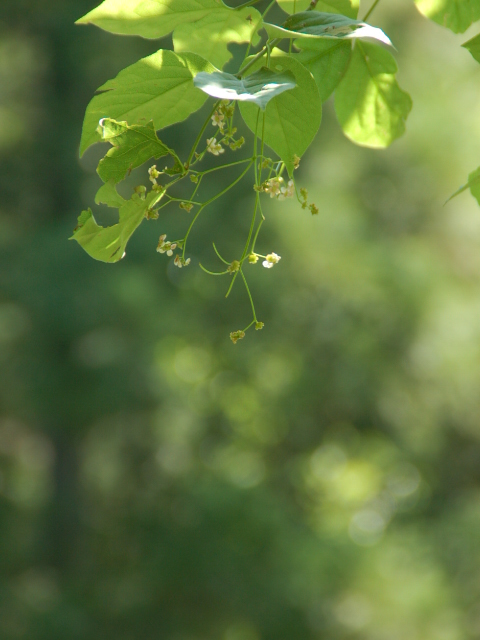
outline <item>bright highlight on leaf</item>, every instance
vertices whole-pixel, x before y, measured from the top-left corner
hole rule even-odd
[[[359,0],[320,0],[316,7],[317,11],[341,14],[353,18],[357,17],[359,5]],[[278,5],[286,12],[291,14],[307,10],[310,4],[310,0],[277,0]]]
[[[480,0],[414,0],[419,11],[424,15],[442,26],[448,28],[455,33],[462,33],[474,22],[480,19]]]
[[[144,200],[139,194],[134,194],[130,200],[125,200],[118,194],[112,181],[103,185],[97,194],[95,202],[106,204],[111,207],[119,208],[119,222],[113,226],[103,227],[98,225],[90,209],[83,211],[79,217],[77,226],[70,239],[76,240],[91,257],[97,260],[110,263],[117,262],[124,257],[126,244],[134,232],[145,218],[148,212],[162,197],[162,193],[151,191]]]
[[[161,142],[157,137],[152,120],[146,125],[134,125],[130,126],[125,122],[119,122],[105,117],[99,124],[102,140],[109,142],[114,146],[98,164],[97,172],[104,182],[111,180],[115,183],[122,181],[130,171],[139,166],[151,158],[159,158],[170,154],[176,158],[176,154]]]
[[[307,38],[314,39],[325,38],[371,40],[375,40],[391,46],[393,45],[387,35],[380,29],[363,22],[340,15],[315,11],[306,11],[292,15],[281,26],[265,23],[264,27],[271,38]]]
[[[338,119],[346,136],[358,144],[374,148],[385,148],[404,133],[406,119],[412,107],[411,97],[399,88],[395,78],[397,67],[394,57],[386,50],[372,44],[357,43],[347,70],[335,93],[335,108]]]
[[[198,72],[203,71],[210,72],[215,71],[214,67],[200,56],[190,53],[179,54],[166,50],[159,51],[122,70],[115,79],[110,80],[98,89],[103,92],[92,99],[87,108],[83,125],[80,150],[81,154],[93,143],[101,141],[101,137],[97,130],[99,121],[104,118],[126,121],[130,124],[147,123],[152,119],[155,131],[185,119],[202,106],[206,99],[205,94],[194,87],[193,79]]]
[[[178,53],[187,51],[199,54],[220,70],[232,57],[227,45],[232,42],[241,43],[252,41],[253,47],[258,44],[260,38],[256,34],[262,25],[262,18],[259,12],[253,8],[249,7],[238,11],[219,9],[194,22],[185,22],[177,26],[173,34],[174,49]]]
[[[264,67],[258,71],[240,79],[233,75],[223,72],[205,73],[201,72],[194,78],[194,85],[209,95],[220,99],[252,102],[264,110],[271,99],[288,90],[295,88],[296,82],[294,74],[288,70],[281,73],[276,73]]]
[[[292,175],[295,164],[295,157],[301,157],[314,139],[321,122],[322,112],[322,105],[317,86],[311,74],[297,60],[276,50],[270,59],[272,68],[279,72],[291,71],[295,77],[297,85],[295,89],[274,97],[268,105],[265,112],[264,139],[265,143],[277,153],[286,165],[289,175]],[[257,110],[254,105],[244,102],[239,104],[242,116],[248,127],[255,133],[257,123]],[[263,116],[260,116],[257,134],[261,137],[263,129]]]

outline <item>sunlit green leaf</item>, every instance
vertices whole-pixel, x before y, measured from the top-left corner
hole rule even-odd
[[[97,130],[99,121],[104,117],[126,121],[130,124],[145,124],[152,119],[154,128],[158,130],[176,122],[182,121],[202,106],[207,96],[193,85],[193,79],[199,71],[214,72],[215,68],[200,56],[191,53],[177,54],[167,50],[161,50],[122,70],[115,79],[110,80],[99,88],[100,94],[94,97],[88,105],[84,120],[80,150],[82,154],[91,144],[102,140]]]
[[[346,136],[358,144],[374,148],[386,147],[403,134],[405,129],[405,121],[412,107],[411,97],[399,88],[395,78],[397,67],[395,59],[388,51],[380,47],[363,43],[356,43],[349,66],[335,93],[335,108],[337,116]]]
[[[480,19],[480,0],[414,0],[419,11],[427,17],[441,25],[450,29],[455,33],[462,33],[474,22]]]
[[[144,163],[151,158],[158,158],[169,154],[176,155],[159,140],[151,121],[146,125],[129,125],[125,122],[118,122],[108,118],[100,120],[101,140],[109,142],[114,146],[98,164],[97,172],[104,182],[111,180],[117,183],[124,179],[128,172]]]
[[[271,69],[277,72],[291,71],[295,76],[297,84],[296,88],[285,92],[271,100],[265,109],[265,143],[273,149],[284,162],[290,175],[293,171],[295,155],[302,156],[314,138],[321,122],[322,112],[322,104],[318,89],[314,79],[310,72],[300,63],[292,57],[275,50],[270,59]],[[243,119],[253,132],[256,128],[258,110],[255,105],[245,102],[240,102],[240,108]],[[258,135],[261,136],[263,116],[260,114]]]
[[[222,99],[252,102],[264,110],[269,101],[285,91],[293,89],[296,85],[295,75],[289,70],[276,73],[264,67],[240,79],[231,74],[222,72],[206,73],[199,73],[194,80],[194,85],[211,96]]]
[[[252,8],[245,8],[239,11],[225,10],[219,10],[210,13],[198,21],[179,24],[175,29],[173,36],[174,48],[176,52],[190,51],[198,54],[220,69],[233,57],[227,46],[230,42],[240,43],[252,41],[253,46],[259,43],[259,38],[256,33],[262,24],[262,18],[259,12]]]
[[[221,0],[105,0],[104,2],[77,21],[77,24],[93,24],[103,29],[114,33],[126,35],[139,35],[146,38],[159,38],[169,34],[178,26],[201,20],[207,16],[215,14],[221,19],[230,19],[226,16],[242,13],[226,6]],[[251,12],[252,18],[256,12],[253,8],[245,17],[245,19]]]
[[[477,62],[480,62],[480,35],[478,35],[463,44],[462,47],[466,48]]]
[[[302,50],[294,57],[299,61],[311,72],[316,82],[323,102],[328,99],[339,83],[345,72],[349,62],[352,52],[351,43],[343,40],[335,41],[325,39],[320,41],[314,41],[307,39],[297,39],[294,44]]]
[[[127,242],[146,216],[147,212],[161,199],[162,193],[151,191],[144,200],[139,194],[134,194],[130,200],[124,200],[116,191],[113,181],[103,185],[97,194],[96,202],[119,208],[119,222],[113,226],[103,227],[98,225],[90,209],[82,212],[78,219],[78,224],[70,239],[76,240],[91,257],[97,260],[110,263],[117,262],[124,257]]]
[[[391,41],[381,29],[345,16],[323,12],[313,11],[306,11],[290,16],[281,27],[267,22],[264,26],[270,38],[303,38],[315,40],[321,38],[372,40],[376,40],[388,45],[392,45]]]
[[[359,4],[359,0],[320,0],[317,4],[316,8],[318,11],[342,14],[352,18],[356,18],[358,13]],[[290,14],[305,11],[309,7],[311,0],[277,0],[277,2],[284,11]]]

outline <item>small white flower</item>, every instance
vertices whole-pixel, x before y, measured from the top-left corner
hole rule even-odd
[[[148,171],[150,181],[155,185],[157,184],[156,179],[160,176],[160,172],[157,170],[156,165],[151,166]]]
[[[282,186],[280,189],[280,194],[277,196],[278,200],[284,200],[284,199],[289,197],[293,197],[295,191],[294,184],[293,180],[289,180],[287,186]]]
[[[281,188],[284,182],[282,177],[275,177],[265,182],[265,192],[270,194],[270,198],[278,197],[281,192]]]
[[[212,154],[216,156],[221,155],[219,154],[224,153],[224,149],[221,145],[221,144],[217,142],[216,138],[209,138],[211,139],[207,139],[207,151]]]
[[[223,130],[224,126],[225,126],[224,119],[225,116],[217,111],[216,110],[211,119],[213,125]]]
[[[265,268],[272,268],[273,265],[278,263],[280,261],[281,257],[277,255],[278,254],[272,252],[272,253],[267,255],[265,260],[262,263]]]
[[[165,253],[169,256],[173,256],[173,251],[176,247],[177,245],[178,244],[169,242],[165,242],[166,238],[166,234],[164,234],[160,236],[156,251],[160,253]]]

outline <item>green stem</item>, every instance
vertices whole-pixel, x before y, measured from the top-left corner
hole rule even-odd
[[[228,297],[231,291],[237,276],[239,272],[238,271],[234,273],[233,277],[225,297],[226,298]]]
[[[208,125],[220,102],[220,100],[216,101],[212,110],[207,118],[198,135],[195,141],[190,153],[186,162],[187,171],[189,166],[198,145]]]
[[[245,277],[243,273],[242,269],[240,269],[240,273],[244,282],[247,292],[251,305],[253,314],[254,322],[258,322],[256,315],[255,309],[252,296],[250,291]],[[253,323],[253,322],[247,327],[248,329]]]
[[[247,64],[242,68],[239,71],[236,75],[240,79],[246,72],[249,69],[254,65],[256,61],[263,57],[268,51],[279,43],[283,39],[277,38],[266,44]]]
[[[204,203],[203,202],[202,208],[210,204],[218,198],[225,194],[227,192],[234,186],[243,178],[250,168],[252,164],[253,160],[249,160],[249,164],[245,170],[237,177],[238,178],[227,187],[219,193],[208,200]]]
[[[246,159],[237,161],[218,166],[204,171],[194,172],[192,173],[196,173],[198,174],[200,178],[204,175],[213,172],[226,168],[253,161],[252,157]]]
[[[197,212],[192,220],[192,221],[189,226],[183,241],[182,259],[185,259],[185,253],[187,241],[189,235],[193,226],[204,207],[202,205]]]
[[[363,21],[366,21],[370,16],[378,4],[379,4],[380,0],[375,0],[373,4],[370,8],[365,16],[364,15]]]

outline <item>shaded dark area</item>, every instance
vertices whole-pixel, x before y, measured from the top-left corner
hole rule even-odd
[[[52,640],[95,638],[122,640],[343,640],[464,640],[480,638],[480,259],[480,209],[466,194],[444,209],[442,204],[476,162],[474,113],[460,126],[457,104],[469,104],[480,85],[476,68],[455,39],[399,2],[386,3],[377,18],[395,38],[403,87],[411,92],[416,106],[405,138],[386,151],[359,149],[343,138],[329,103],[318,138],[303,160],[298,176],[321,211],[315,218],[293,201],[265,205],[268,220],[262,231],[261,250],[281,254],[282,262],[272,270],[251,266],[251,287],[264,328],[233,346],[228,333],[249,324],[249,302],[239,285],[225,301],[226,280],[208,277],[197,265],[217,266],[211,242],[233,257],[248,232],[252,199],[250,187],[242,183],[207,212],[192,237],[192,265],[180,271],[155,251],[158,235],[185,229],[191,215],[173,207],[157,221],[144,222],[128,246],[127,257],[115,266],[92,261],[69,237],[81,208],[91,206],[100,182],[94,171],[102,150],[93,147],[80,162],[77,151],[84,110],[95,89],[124,67],[159,48],[159,42],[117,37],[73,22],[96,4],[90,0],[3,0],[0,10],[0,242],[0,636],[5,639]],[[206,110],[161,135],[182,156],[189,150]]]

